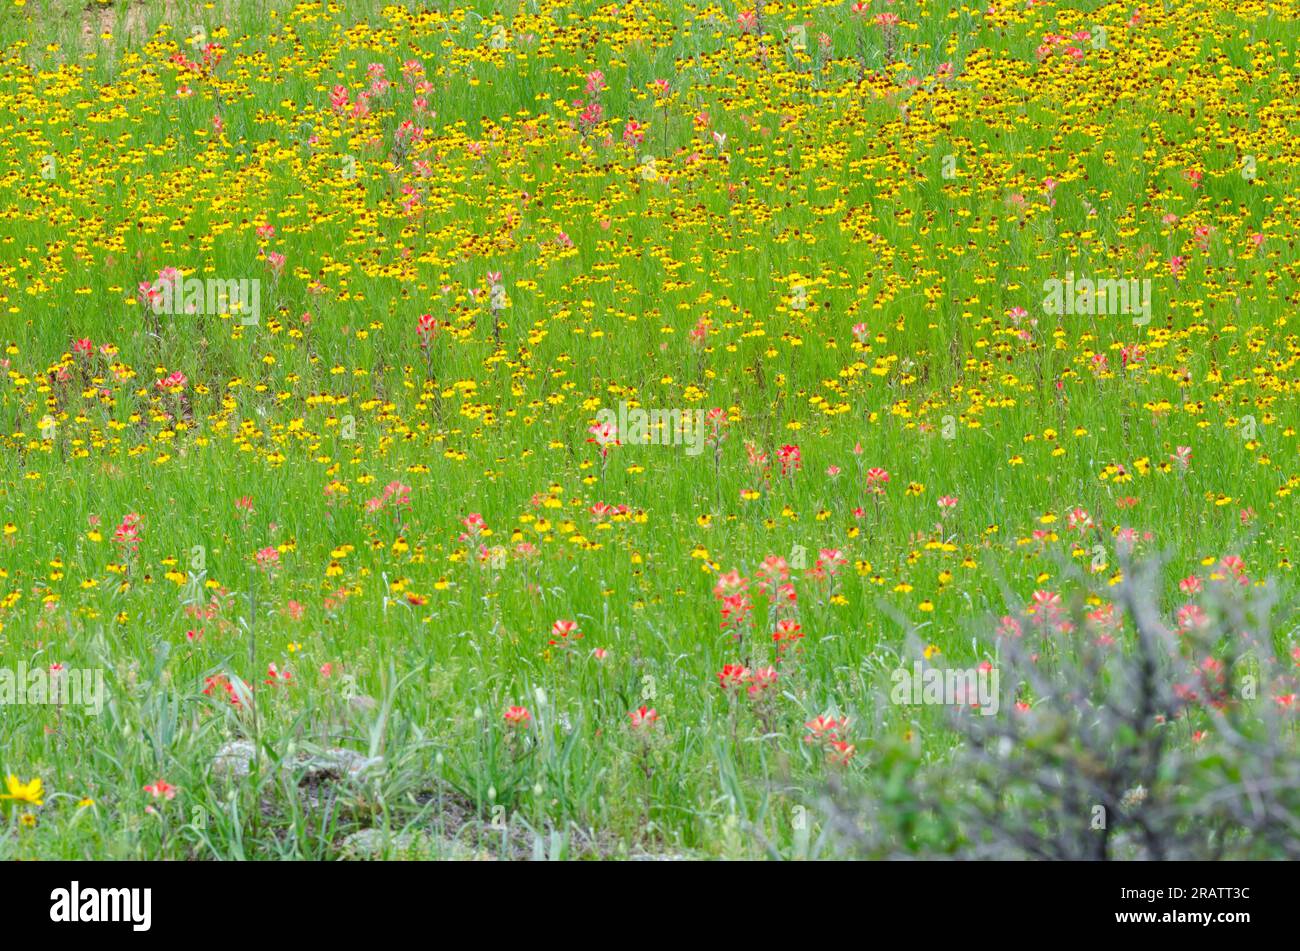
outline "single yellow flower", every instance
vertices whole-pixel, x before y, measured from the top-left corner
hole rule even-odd
[[[8,792],[0,795],[0,799],[8,799],[30,804],[36,806],[42,805],[43,797],[42,779],[37,777],[24,784],[16,775],[9,774],[6,781]]]

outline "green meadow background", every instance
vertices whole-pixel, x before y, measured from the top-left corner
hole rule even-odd
[[[877,691],[916,656],[961,667],[996,661],[999,617],[1039,617],[1056,595],[1106,628],[1106,597],[1130,556],[1165,559],[1161,605],[1173,619],[1192,597],[1180,579],[1291,583],[1297,533],[1297,130],[1296,3],[1084,3],[766,3],[758,17],[732,3],[5,3],[0,18],[0,320],[0,660],[106,670],[109,700],[98,718],[70,705],[0,709],[0,774],[43,779],[42,804],[10,799],[0,857],[335,858],[358,829],[468,842],[476,854],[806,856],[802,807],[828,784],[878,781],[888,763],[944,763],[956,741],[942,710],[891,706]],[[596,445],[588,427],[620,403],[686,412],[718,410],[717,441],[697,456],[670,445]],[[140,292],[170,266],[200,279],[261,281],[258,324],[231,313],[153,314]],[[1152,316],[1046,313],[1044,284],[1067,274],[1152,282]],[[739,639],[722,626],[719,580],[734,570],[747,580],[753,618]],[[718,684],[723,665],[776,666],[777,683],[757,701]],[[797,602],[780,609],[757,585],[768,556],[784,558]],[[233,781],[212,767],[218,751],[245,740],[263,762]],[[819,716],[850,717],[837,758],[805,725]],[[778,616],[796,618],[803,638],[786,651],[771,639]],[[374,761],[357,776],[337,767],[338,748]],[[1294,627],[1279,627],[1278,657],[1295,649]],[[557,620],[575,620],[581,635],[553,640]],[[658,717],[638,729],[628,715],[644,705]],[[139,538],[114,537],[133,513]],[[174,799],[144,790],[162,778]]]

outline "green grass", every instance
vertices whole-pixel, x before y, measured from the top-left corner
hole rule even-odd
[[[866,783],[899,742],[921,761],[942,763],[955,742],[941,710],[882,706],[873,691],[920,646],[959,666],[997,658],[979,636],[1042,590],[1075,596],[1074,571],[1118,582],[1120,531],[1136,530],[1138,554],[1167,556],[1166,610],[1187,602],[1176,581],[1240,555],[1251,582],[1274,576],[1288,593],[1295,547],[1297,302],[1295,3],[1237,5],[1195,0],[1145,6],[1141,25],[1119,4],[1046,4],[990,16],[981,8],[900,0],[899,62],[887,68],[882,31],[841,4],[767,5],[763,57],[728,3],[393,5],[100,5],[89,36],[77,5],[29,3],[1,14],[0,297],[8,375],[0,384],[0,660],[105,669],[110,696],[101,716],[49,706],[0,709],[0,772],[43,779],[46,803],[0,838],[0,857],[332,858],[357,828],[445,827],[503,854],[527,854],[555,828],[572,854],[794,855],[805,848],[790,817],[834,776]],[[775,661],[767,602],[741,643],[722,630],[714,585],[799,545],[809,557],[793,574],[803,638],[764,711],[719,689],[724,664]],[[587,427],[622,399],[650,408],[726,411],[721,451],[622,445],[601,460]],[[242,736],[290,762],[295,749],[341,747],[384,759],[365,779],[324,780],[325,806],[271,768],[232,784],[210,772],[216,750]],[[151,316],[136,291],[170,265],[198,277],[262,280],[261,324],[244,328],[229,314]],[[1153,320],[1044,313],[1042,287],[1067,272],[1152,281]],[[826,712],[851,715],[855,757],[840,767],[804,739],[806,721]],[[330,87],[363,88],[375,62],[394,85],[358,120],[331,109]],[[173,62],[197,24],[225,53],[214,73],[182,76]],[[1036,60],[1044,35],[1107,27],[1105,48]],[[584,132],[576,105],[591,70],[604,71],[603,121]],[[255,685],[255,701],[235,707],[203,685],[217,675]],[[423,62],[429,112],[417,113],[402,64]],[[112,534],[128,512],[142,516],[138,550],[129,556]],[[487,272],[501,271],[507,300],[495,342]],[[556,620],[576,620],[584,636],[569,650],[547,645]],[[366,509],[394,481],[409,487],[409,506]],[[415,328],[425,312],[444,325],[426,353]],[[822,548],[846,559],[828,580],[811,571]],[[414,148],[394,147],[405,120],[429,130]],[[532,724],[515,731],[502,718],[507,706],[527,706]],[[180,792],[156,803],[142,787],[162,777]],[[778,454],[798,445],[802,468],[782,478]],[[793,23],[808,23],[804,52],[780,40]],[[660,715],[647,732],[628,725],[642,703]],[[491,535],[462,539],[469,514],[481,513]],[[626,119],[649,126],[639,147],[623,144]],[[889,470],[885,495],[867,490],[869,467]],[[292,684],[264,684],[269,663],[293,671]],[[769,458],[766,476],[747,464],[746,442]],[[526,832],[492,829],[494,806]],[[1072,509],[1087,510],[1095,529],[1069,527]],[[177,370],[187,381],[176,393],[155,384]],[[280,555],[271,572],[254,560],[269,545]],[[75,353],[82,337],[116,352]],[[597,522],[592,505],[627,506]],[[278,278],[264,251],[286,257]]]

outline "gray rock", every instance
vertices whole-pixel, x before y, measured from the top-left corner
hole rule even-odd
[[[635,862],[665,862],[694,861],[695,859],[688,855],[680,853],[639,853],[628,856],[628,860]]]
[[[240,779],[248,775],[256,758],[256,749],[253,743],[245,740],[237,740],[225,744],[214,757],[211,768],[213,775]]]
[[[355,751],[339,748],[330,748],[319,751],[299,751],[281,761],[281,773],[291,776],[298,775],[300,782],[317,782],[327,779],[355,778],[382,764],[382,758],[369,758]],[[239,779],[246,777],[259,757],[257,747],[249,740],[234,740],[221,747],[212,761],[213,775]],[[265,764],[267,758],[263,752],[259,758]]]
[[[481,861],[492,861],[495,857],[487,850],[475,850],[466,844],[422,830],[393,833],[380,829],[370,828],[353,833],[344,840],[340,848],[341,857],[347,860],[368,860],[389,858],[399,860]]]

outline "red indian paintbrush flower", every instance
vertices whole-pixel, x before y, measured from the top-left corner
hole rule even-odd
[[[727,690],[744,685],[748,682],[751,672],[748,668],[740,664],[726,664],[717,675],[719,683],[723,690]]]
[[[553,625],[551,632],[552,638],[548,643],[553,645],[570,640],[582,639],[582,635],[576,621],[568,620],[556,620]]]
[[[162,799],[169,800],[174,799],[177,792],[177,788],[171,784],[162,779],[158,779],[154,783],[143,786],[144,791],[148,792],[156,799]]]
[[[643,705],[636,710],[631,711],[629,714],[632,728],[639,730],[652,728],[658,719],[658,712],[654,709]]]

